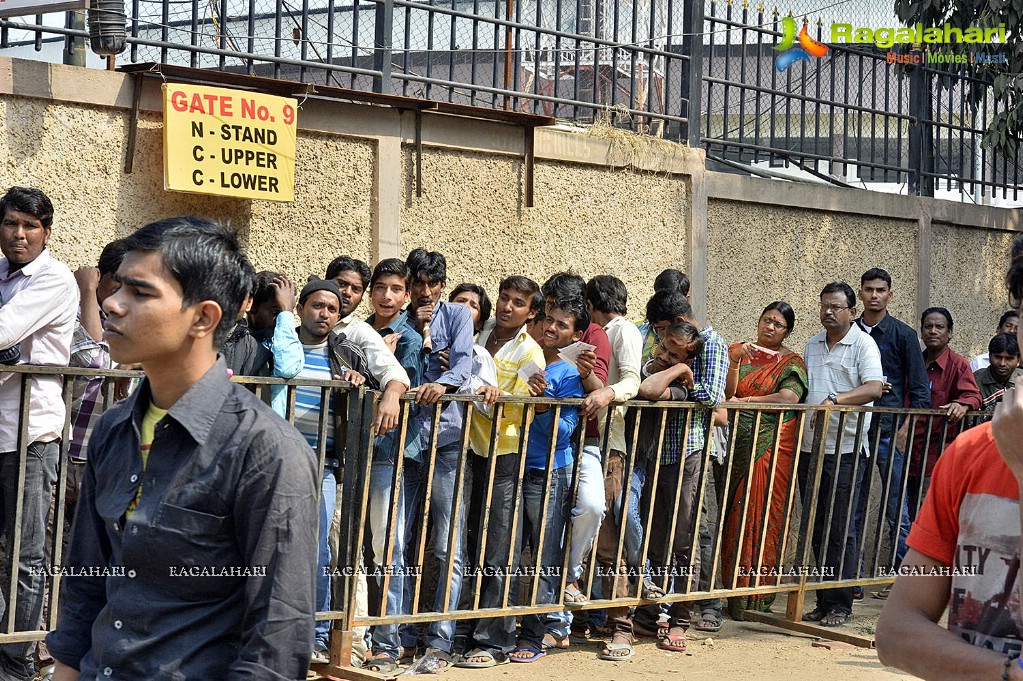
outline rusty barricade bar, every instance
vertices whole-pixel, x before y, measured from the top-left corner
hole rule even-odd
[[[891,583],[897,561],[891,535],[905,526],[882,502],[854,533],[852,515],[856,494],[841,498],[836,480],[822,486],[831,460],[846,457],[854,477],[866,465],[872,469],[859,491],[872,500],[892,496],[892,508],[920,503],[927,483],[925,453],[937,455],[962,429],[990,418],[990,412],[974,412],[952,425],[941,411],[723,403],[731,436],[721,448],[713,443],[714,425],[703,424],[712,409],[687,403],[632,401],[638,422],[626,432],[625,488],[637,469],[648,475],[644,489],[655,498],[664,446],[673,433],[684,440],[693,428],[704,429],[692,527],[699,528],[706,495],[720,493],[704,484],[713,466],[722,474],[719,508],[702,586],[692,568],[701,543],[696,528],[681,551],[689,561],[658,573],[649,569],[650,536],[645,530],[637,557],[628,559],[623,575],[615,567],[626,557],[626,522],[620,522],[610,578],[630,580],[629,597],[614,599],[600,594],[595,544],[588,552],[580,588],[590,598],[584,609],[653,603],[642,595],[647,578],[668,592],[658,603],[790,593],[788,621],[797,621],[805,594],[816,589]],[[524,522],[521,508],[525,475],[542,476],[542,488],[549,489],[556,470],[554,436],[544,444],[542,469],[526,470],[527,443],[538,409],[549,409],[556,424],[563,410],[581,405],[579,399],[501,397],[492,409],[486,457],[469,447],[469,425],[482,404],[475,396],[447,395],[441,403],[457,402],[463,413],[449,507],[453,518],[466,517],[427,550],[438,449],[436,438],[440,410],[434,410],[419,473],[427,480],[417,508],[403,512],[398,503],[405,475],[405,441],[418,410],[411,395],[403,396],[394,463],[382,502],[370,485],[376,452],[370,427],[376,393],[343,382],[261,377],[234,378],[267,400],[272,386],[285,387],[288,419],[293,420],[296,387],[316,386],[324,401],[336,390],[336,407],[345,414],[336,453],[341,460],[333,568],[334,609],[316,614],[318,619],[335,620],[332,668],[346,663],[356,627],[423,623],[558,612],[567,579],[567,550],[574,529],[567,523],[560,565],[545,565],[536,551],[529,560],[516,560],[512,547],[487,551],[497,512],[492,503],[499,458],[514,457],[512,503],[506,534],[516,537]],[[43,629],[55,627],[62,561],[67,449],[71,431],[71,380],[64,383],[66,413],[46,566],[51,578]],[[24,491],[28,407],[34,375],[137,380],[142,372],[20,365],[4,370],[21,384],[17,517]],[[873,460],[884,437],[895,437],[900,420],[908,420],[905,449],[907,468],[893,476],[893,459],[875,476]],[[42,639],[46,631],[14,631],[17,575],[9,572],[2,588],[10,595],[0,630],[0,643]],[[853,437],[861,445],[856,456],[842,452],[847,438],[839,434],[829,450],[826,434],[867,411],[879,422],[873,429],[857,422]],[[500,422],[517,424],[518,438],[515,452],[494,456]],[[761,463],[759,475],[742,475],[760,461],[766,441],[776,451],[785,437],[794,437],[791,455]],[[834,535],[855,547],[833,560],[813,548],[815,526],[825,547]],[[577,486],[584,430],[574,432],[571,471],[556,474],[571,480],[571,499]],[[333,427],[322,409],[317,452],[321,474],[329,454],[324,446],[326,429]],[[395,532],[403,519],[409,519],[404,557],[395,555]],[[396,578],[411,596],[405,608],[387,596]],[[540,602],[537,595],[544,578],[553,578],[555,602]],[[371,594],[361,603],[356,586],[360,577],[376,582]],[[461,547],[456,533],[463,527],[477,529],[469,547]],[[100,410],[114,403],[112,380],[103,385]],[[643,528],[650,528],[654,504],[648,499],[641,509]],[[429,560],[443,546],[449,559],[443,572]],[[479,516],[465,517],[474,487],[479,499]],[[460,599],[452,605],[457,562],[462,564]],[[18,521],[8,542],[16,556],[22,537]],[[806,435],[806,421],[815,415],[822,420],[810,439]],[[368,514],[373,503],[385,510],[373,527]],[[606,468],[608,412],[600,446]],[[508,577],[488,593],[494,572]],[[612,513],[627,514],[627,493]],[[799,465],[805,466],[805,494],[800,494]],[[539,517],[548,516],[549,498],[539,502]],[[542,547],[550,528],[541,526],[536,534]],[[735,436],[743,427],[755,434],[744,440]],[[775,507],[757,502],[757,496],[778,501]],[[438,593],[441,608],[432,607],[429,596]],[[686,582],[672,592],[668,587],[679,578]],[[920,472],[913,474],[913,460],[920,459]],[[374,536],[381,555],[372,553]],[[470,482],[472,463],[479,474]],[[678,553],[669,544],[665,555]]]
[[[68,452],[71,441],[73,411],[72,396],[75,380],[104,379],[96,409],[100,413],[115,403],[115,381],[137,384],[144,375],[142,371],[106,370],[50,366],[14,365],[4,367],[0,379],[20,381],[18,451],[19,458],[16,509],[16,518],[11,536],[6,537],[9,552],[3,556],[3,590],[8,606],[0,621],[0,644],[40,640],[56,626],[64,553],[66,549],[65,518],[66,487],[69,461]],[[14,556],[16,564],[22,540],[21,519],[25,485],[29,407],[34,377],[64,377],[62,392],[66,413],[62,429],[60,454],[57,464],[56,488],[53,493],[50,520],[46,543],[47,593],[42,628],[30,631],[17,631],[14,627],[14,614],[16,610],[18,570],[11,570],[8,556]],[[338,397],[336,404],[347,415],[340,436],[346,440],[338,452],[356,449],[358,440],[369,427],[373,401],[365,399],[367,391],[344,381],[328,381],[266,377],[234,377],[234,381],[244,384],[259,397],[269,403],[271,386],[280,386],[285,392],[287,418],[294,422],[295,390],[302,385],[320,389],[322,403],[335,390]],[[326,452],[325,433],[334,426],[328,419],[326,410],[321,410],[316,453],[321,477],[327,457],[342,454]],[[351,564],[355,559],[343,551],[352,545],[342,536],[335,559],[341,564]],[[337,619],[344,613],[334,612],[317,613],[318,619]],[[319,514],[308,522],[319,523]]]
[[[714,427],[701,418],[714,410],[686,403],[632,401],[627,405],[652,421],[645,435],[638,423],[627,432],[625,488],[637,469],[645,470],[648,499],[642,505],[643,538],[639,556],[611,579],[630,579],[629,597],[614,599],[596,589],[597,547],[591,546],[580,586],[589,601],[571,610],[648,605],[655,601],[642,598],[647,578],[667,593],[657,603],[791,594],[787,620],[799,621],[804,594],[820,589],[891,584],[898,566],[893,538],[908,525],[879,501],[891,494],[893,509],[922,499],[927,476],[910,474],[908,466],[932,446],[938,451],[965,427],[991,415],[973,412],[958,424],[948,424],[944,411],[724,403],[730,436],[723,448],[713,445]],[[427,547],[436,441],[432,436],[425,461],[428,490],[414,510],[399,510],[405,457],[395,456],[386,499],[378,502],[390,512],[371,529],[366,505],[355,505],[355,524],[365,534],[386,533],[382,564],[362,559],[340,578],[378,580],[378,589],[361,605],[352,597],[343,626],[348,628],[533,615],[567,610],[560,597],[566,587],[572,524],[566,526],[560,563],[554,573],[556,602],[538,602],[537,590],[542,578],[552,576],[535,551],[530,559],[515,560],[514,541],[495,561],[486,559],[496,509],[491,503],[499,457],[512,457],[516,474],[509,534],[515,539],[523,526],[522,481],[527,474],[526,447],[537,407],[561,410],[581,405],[580,399],[502,397],[494,407],[496,421],[508,407],[520,408],[518,450],[494,457],[498,428],[491,427],[488,457],[468,449],[467,425],[479,403],[472,396],[447,396],[442,401],[464,404],[463,428],[450,511],[453,518],[472,495],[484,499],[480,514],[468,517],[464,528],[453,522],[445,542],[450,557],[457,544],[456,531],[478,535],[461,557],[464,568],[458,607],[449,605],[457,561],[449,559],[444,569],[431,564]],[[671,561],[659,571],[650,569],[650,530],[666,439],[673,427],[684,441],[692,428],[704,428],[696,495],[688,545],[675,550],[674,517],[665,556],[689,555],[686,565]],[[700,545],[699,528],[707,493],[721,495],[703,586],[693,568]],[[902,472],[891,455],[879,472],[874,470],[880,442],[897,437],[900,424],[907,423]],[[407,517],[415,539],[406,542],[405,557],[395,556],[393,536],[397,526]],[[619,522],[614,558],[604,568],[616,569],[626,555],[626,522]],[[572,498],[578,483],[583,430],[573,434]],[[555,438],[549,437],[545,447],[544,488],[549,489],[554,471]],[[496,571],[505,571],[497,602],[487,602],[484,583]],[[868,514],[858,525],[853,513],[859,492],[880,512]],[[359,475],[367,481],[372,473],[372,449],[361,451]],[[721,469],[720,492],[705,485],[711,465]],[[639,441],[652,431],[655,451],[645,458]],[[403,443],[412,401],[404,397],[401,427]],[[468,476],[473,456],[483,460],[484,476]],[[790,450],[763,463],[764,450],[777,452],[787,438]],[[426,589],[442,589],[441,607],[434,608]],[[402,609],[393,604],[393,594],[404,591],[407,600]],[[608,441],[605,427],[601,448],[606,473]],[[846,483],[830,470],[837,466],[848,470]],[[682,478],[668,507],[678,508]],[[733,435],[743,427],[753,434],[745,439]],[[391,589],[395,579],[406,582],[402,590]],[[863,423],[866,412],[875,420],[872,428]],[[546,527],[540,527],[538,545],[543,546]],[[364,484],[362,500],[369,496],[369,484]],[[809,419],[817,419],[816,428],[807,429]],[[626,500],[614,512],[625,514]],[[545,497],[540,517],[548,515]],[[725,463],[715,461],[720,448]],[[759,466],[756,475],[742,474]],[[869,472],[860,486],[859,474]],[[685,584],[670,588],[680,578]]]
[[[13,532],[6,539],[8,550],[2,559],[4,579],[2,587],[8,605],[0,623],[0,644],[40,640],[56,625],[62,560],[64,545],[64,514],[66,490],[68,451],[72,429],[72,398],[73,382],[62,378],[67,377],[83,380],[100,377],[131,381],[141,376],[141,372],[48,366],[14,365],[4,366],[0,381],[19,381],[19,424],[17,442],[18,467]],[[49,577],[48,592],[44,604],[43,629],[30,631],[15,631],[14,619],[18,598],[17,588],[19,571],[11,569],[11,556],[16,566],[22,543],[22,520],[28,445],[29,407],[35,379],[57,377],[63,381],[62,396],[66,411],[65,420],[61,430],[61,445],[57,465],[56,487],[51,498],[51,518],[45,544],[46,564],[43,568]],[[105,381],[98,408],[102,410],[113,403],[112,381]]]

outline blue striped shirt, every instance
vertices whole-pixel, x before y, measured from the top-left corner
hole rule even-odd
[[[310,446],[316,451],[318,443],[317,435],[320,417],[322,388],[313,386],[298,386],[295,392],[295,426],[306,439]],[[327,342],[317,345],[303,345],[305,358],[304,365],[296,378],[323,380],[332,379],[329,362]],[[329,455],[333,450],[333,433],[332,414],[328,413],[326,429],[326,451]],[[329,392],[326,400],[330,410]]]

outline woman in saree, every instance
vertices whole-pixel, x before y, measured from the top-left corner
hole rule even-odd
[[[781,550],[798,427],[798,412],[764,411],[757,426],[755,411],[739,411],[733,430],[734,449],[729,453],[731,471],[724,501],[725,506],[722,548],[722,579],[728,584],[736,567],[740,570],[736,584],[737,589],[750,586],[750,570],[778,567]],[[794,328],[795,316],[791,305],[776,300],[765,308],[758,321],[756,343],[735,343],[728,348],[730,362],[726,385],[726,397],[731,401],[771,404],[796,404],[804,400],[808,390],[808,379],[803,358],[783,344]],[[729,598],[729,615],[740,621],[744,609],[768,611],[774,600],[774,594]],[[761,535],[765,537],[759,565],[755,564]],[[745,524],[740,542],[740,528],[743,522],[742,507],[746,500]],[[770,479],[774,468],[773,485]],[[766,516],[766,533],[763,525]]]

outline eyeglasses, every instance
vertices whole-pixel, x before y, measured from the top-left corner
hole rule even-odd
[[[782,331],[787,330],[788,326],[783,323],[775,320],[764,318],[760,320],[760,323],[768,327],[771,327]]]
[[[827,305],[821,304],[820,307],[821,312],[832,313],[836,313],[845,310],[851,309],[851,306],[847,306]]]

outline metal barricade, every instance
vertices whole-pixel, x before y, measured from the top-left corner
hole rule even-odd
[[[743,617],[801,630],[815,630],[800,621],[806,594],[815,590],[890,584],[898,566],[899,537],[925,494],[932,461],[958,433],[989,418],[990,412],[976,412],[953,424],[942,411],[731,403],[722,404],[725,426],[714,426],[714,409],[688,402],[627,402],[626,452],[610,450],[611,409],[601,415],[600,459],[604,481],[612,464],[622,487],[603,520],[615,529],[613,541],[585,547],[580,589],[589,600],[572,611],[682,602],[789,594],[784,618],[740,608]],[[347,666],[358,628],[529,616],[567,610],[561,596],[570,582],[569,550],[575,535],[570,512],[579,489],[586,438],[580,399],[502,397],[489,409],[476,396],[447,395],[436,409],[416,404],[412,393],[402,397],[399,426],[389,442],[371,432],[376,393],[339,381],[235,377],[265,400],[283,388],[289,420],[294,420],[296,388],[312,386],[345,417],[339,420],[337,525],[331,570],[334,610],[316,613],[319,620],[334,620],[330,670]],[[18,571],[2,582],[10,605],[4,614],[0,643],[39,640],[56,624],[63,549],[68,450],[71,434],[73,380],[64,381],[65,419],[52,516],[47,571],[52,578],[42,631],[15,631]],[[32,377],[106,378],[98,408],[107,409],[115,400],[113,380],[137,379],[141,373],[16,365],[7,380],[21,380],[18,498],[6,555],[19,555]],[[335,426],[321,409],[317,455],[321,473],[331,456],[325,445],[327,429]],[[829,637],[869,646],[869,639],[830,630]],[[646,477],[638,499],[632,498],[633,476]],[[572,422],[567,466],[564,459],[566,437],[560,426]],[[645,593],[648,580],[666,593],[655,600]],[[613,596],[620,580],[627,580],[627,595]],[[692,504],[682,493],[695,482]],[[709,529],[701,548],[701,520]],[[708,494],[718,502],[707,511]],[[462,424],[450,426],[456,411]],[[366,598],[358,580],[367,580]],[[668,510],[655,520],[655,508]]]
[[[118,381],[137,383],[144,375],[139,371],[106,370],[26,365],[3,367],[0,380],[20,381],[19,428],[17,444],[18,476],[16,487],[15,518],[9,523],[10,533],[3,528],[6,552],[0,557],[4,579],[1,586],[8,604],[0,625],[0,644],[40,640],[57,625],[60,579],[63,573],[63,553],[66,548],[65,519],[69,462],[68,451],[72,441],[72,422],[78,411],[72,399],[76,380],[104,379],[96,409],[99,414],[118,401],[118,391],[127,392],[134,386],[117,386]],[[45,614],[42,628],[28,631],[15,629],[14,616],[17,606],[18,570],[11,570],[12,559],[16,565],[22,542],[22,508],[25,495],[36,492],[25,489],[25,475],[28,455],[29,407],[35,378],[55,377],[63,379],[62,395],[65,408],[65,418],[61,433],[60,453],[57,464],[55,489],[37,492],[51,495],[51,511],[46,543],[46,572],[48,593],[44,604]],[[346,414],[341,435],[344,441],[341,451],[354,452],[368,432],[373,402],[365,398],[365,389],[352,387],[349,382],[263,377],[234,377],[235,381],[243,384],[269,404],[274,386],[282,390],[288,419],[294,422],[295,390],[306,385],[319,389],[321,403],[326,403],[332,391],[336,394],[335,408]],[[319,446],[316,451],[321,477],[329,455],[325,446],[327,428],[333,428],[326,410],[322,410],[318,430]],[[342,532],[336,559],[342,564],[350,564],[356,559],[343,551],[354,544]],[[317,613],[318,619],[338,619],[342,612]],[[346,482],[346,498],[355,498],[347,489],[352,482],[350,477]],[[308,519],[312,523],[319,523],[317,517]]]
[[[914,512],[925,491],[927,466],[918,474],[909,473],[933,443],[937,453],[964,428],[990,415],[974,412],[957,424],[948,423],[944,411],[723,403],[731,433],[744,425],[754,434],[746,443],[730,437],[722,464],[714,463],[712,409],[687,403],[633,401],[627,406],[654,418],[650,428],[636,424],[628,431],[624,468],[625,490],[637,469],[647,472],[642,514],[643,538],[639,560],[625,562],[628,496],[607,512],[618,514],[613,558],[598,561],[596,541],[588,551],[581,589],[589,601],[571,611],[652,604],[643,598],[643,579],[651,579],[666,593],[656,603],[789,594],[785,618],[746,609],[745,617],[811,632],[817,628],[800,622],[806,593],[822,589],[891,584],[898,569],[898,536],[909,528],[905,512]],[[483,499],[481,514],[467,513],[464,527],[452,522],[443,543],[451,557],[462,534],[476,537],[463,555],[464,573],[456,575],[456,559],[432,566],[426,549],[431,518],[430,488],[415,508],[403,509],[399,501],[406,461],[396,455],[382,505],[390,510],[384,527],[370,528],[369,505],[354,504],[356,528],[387,532],[387,547],[394,549],[394,533],[404,520],[419,531],[401,561],[389,550],[381,566],[360,560],[342,578],[377,577],[380,581],[377,597],[359,605],[353,587],[342,624],[346,633],[358,627],[521,616],[567,610],[560,597],[569,581],[568,549],[573,539],[572,522],[566,524],[556,572],[555,601],[541,602],[537,597],[541,577],[552,577],[535,546],[530,562],[514,558],[525,518],[522,505],[527,449],[535,408],[546,406],[556,413],[579,406],[583,400],[501,397],[494,410],[520,406],[518,450],[494,456],[498,428],[492,427],[487,457],[468,448],[468,423],[475,409],[472,397],[450,396],[441,401],[458,403],[465,413],[448,512],[453,518],[473,495]],[[676,546],[676,524],[685,520],[673,516],[666,546],[651,552],[651,531],[659,480],[673,464],[661,463],[674,430],[675,441],[685,441],[694,429],[702,429],[702,446],[691,456],[698,456],[696,491],[685,546]],[[707,495],[716,491],[704,484],[713,465],[723,473],[718,511],[710,520],[713,531],[703,576],[693,567],[700,552],[700,527]],[[493,505],[496,471],[503,456],[512,458],[515,480],[511,515]],[[500,536],[512,538],[499,564],[485,560],[495,513],[510,520]],[[615,598],[594,588],[596,577],[609,574],[630,580],[628,596]],[[573,436],[572,501],[578,489],[584,430],[579,427]],[[392,579],[407,579],[410,600],[397,612],[387,596]],[[494,576],[495,569],[506,577],[497,602],[487,602],[481,582]],[[548,433],[543,470],[544,488],[550,491],[556,442]],[[373,451],[360,454],[363,500],[369,496]],[[431,435],[429,455],[424,461],[428,485],[435,485],[436,441]],[[669,509],[679,509],[686,472],[678,471],[678,485],[668,502]],[[829,629],[829,637],[872,646],[870,639]],[[607,475],[609,412],[605,418],[600,455]],[[640,443],[652,428],[654,452],[645,459]],[[906,441],[895,456],[889,453],[903,423]],[[652,552],[669,559],[659,570],[649,567]],[[463,580],[457,608],[451,603],[456,576]],[[857,502],[868,510],[861,519],[854,519]],[[436,584],[441,596],[432,602],[427,591]],[[512,586],[514,578],[522,582],[518,599]],[[758,475],[740,474],[760,463]],[[402,442],[410,413],[404,408]],[[546,496],[539,517],[548,517]],[[539,548],[543,548],[545,527],[539,531]],[[870,414],[875,424],[868,427],[864,414]],[[766,465],[758,459],[774,451]],[[771,443],[762,451],[764,432]],[[884,466],[876,465],[880,451]]]

